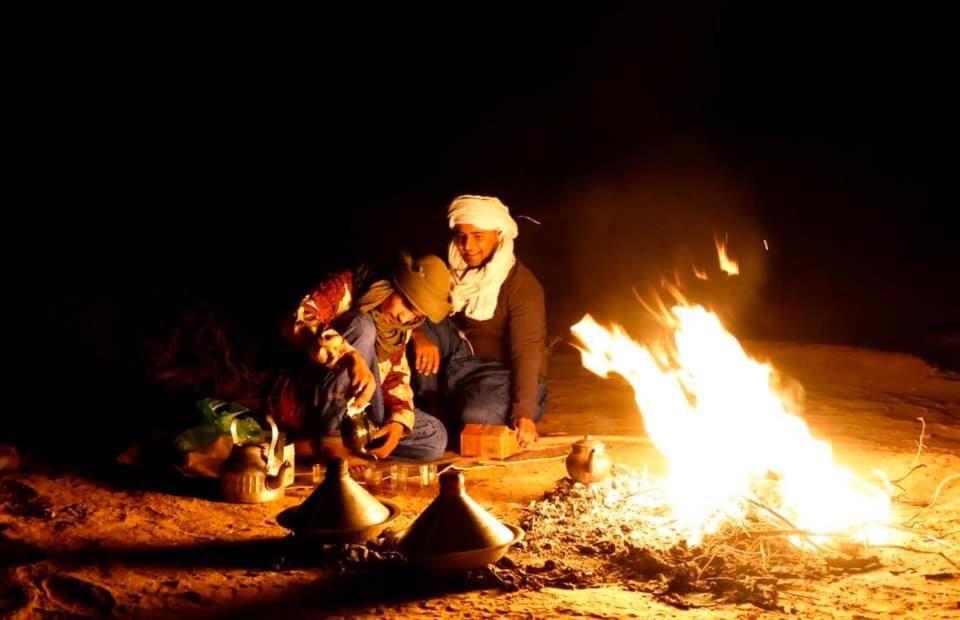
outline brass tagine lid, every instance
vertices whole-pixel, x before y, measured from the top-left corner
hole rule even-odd
[[[382,524],[396,516],[397,511],[395,505],[386,505],[371,494],[357,482],[350,477],[347,464],[343,459],[335,458],[328,461],[325,479],[301,505],[281,514],[280,524],[297,532],[340,532],[355,531]]]
[[[478,550],[503,546],[516,539],[516,533],[502,523],[482,507],[466,493],[463,472],[451,469],[440,475],[440,493],[404,533],[400,542],[401,549],[409,556],[427,556]]]

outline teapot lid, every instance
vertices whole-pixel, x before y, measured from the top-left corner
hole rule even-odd
[[[602,450],[605,446],[604,444],[588,435],[587,434],[584,438],[573,443],[574,447],[590,450]]]

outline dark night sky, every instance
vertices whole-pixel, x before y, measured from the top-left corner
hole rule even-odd
[[[382,260],[402,248],[438,252],[444,249],[444,207],[457,193],[491,193],[543,225],[522,224],[519,252],[547,288],[552,334],[560,335],[586,310],[629,323],[636,310],[629,288],[647,289],[661,274],[711,260],[713,233],[726,234],[746,270],[741,280],[701,287],[704,299],[725,310],[738,334],[748,337],[837,342],[916,350],[958,328],[960,296],[954,273],[960,257],[945,215],[957,205],[953,174],[957,159],[956,41],[945,14],[918,10],[882,13],[802,6],[792,13],[669,4],[667,8],[520,9],[447,13],[376,9],[314,16],[308,23],[222,16],[149,28],[144,20],[123,33],[74,34],[61,45],[40,46],[38,69],[27,71],[18,96],[27,110],[25,162],[39,172],[32,205],[49,254],[27,284],[44,290],[55,282],[63,303],[44,309],[44,320],[75,325],[73,341],[89,372],[122,380],[136,375],[139,343],[200,303],[210,304],[241,322],[245,334],[260,334],[326,271],[361,259]],[[55,346],[56,336],[35,345],[37,353]],[[76,383],[90,394],[88,376],[79,371]],[[62,216],[44,218],[54,204]]]

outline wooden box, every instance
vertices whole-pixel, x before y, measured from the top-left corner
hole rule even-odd
[[[462,432],[460,440],[460,454],[464,456],[497,459],[503,459],[523,451],[517,442],[516,430],[503,425],[466,424]]]

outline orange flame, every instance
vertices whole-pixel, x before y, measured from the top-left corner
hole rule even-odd
[[[726,240],[722,242],[718,239],[715,240],[721,270],[731,276],[739,274],[739,267],[738,262],[732,259],[727,253]]]
[[[695,276],[701,280],[708,280],[708,276],[705,270],[701,270],[694,266],[692,268]]]
[[[588,315],[570,329],[579,340],[583,366],[604,378],[615,372],[629,381],[649,436],[668,461],[667,496],[672,513],[690,542],[694,544],[728,520],[744,517],[754,498],[787,516],[797,527],[816,533],[846,532],[861,539],[868,535],[874,541],[886,534],[881,528],[867,525],[890,519],[890,495],[858,479],[851,471],[835,464],[829,443],[813,437],[805,423],[772,386],[773,368],[749,357],[735,337],[725,329],[716,315],[700,306],[691,306],[681,299],[669,311],[660,301],[658,315],[663,337],[646,347],[630,339],[620,327],[603,328]]]

